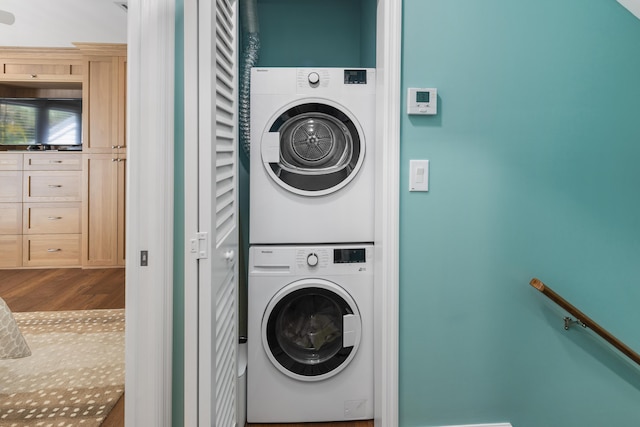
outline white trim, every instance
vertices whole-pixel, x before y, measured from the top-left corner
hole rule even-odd
[[[618,0],[619,3],[627,9],[635,16],[640,19],[640,0]]]
[[[125,424],[132,427],[145,425],[161,427],[171,425],[172,394],[173,292],[173,226],[174,150],[174,88],[175,0],[130,0],[128,4],[128,54],[127,139],[128,143],[127,162],[127,194],[126,325]],[[148,267],[138,266],[140,250],[149,250]]]
[[[469,425],[441,426],[444,427],[511,427],[513,426],[509,423],[499,423],[495,424],[477,424]]]
[[[375,427],[398,427],[398,367],[399,333],[399,181],[400,137],[401,36],[402,24],[402,0],[379,0],[377,7],[377,76],[378,80],[377,93],[377,127],[376,154],[377,161],[376,204],[376,308],[382,316],[377,326],[376,354],[381,356],[376,362],[375,403]]]

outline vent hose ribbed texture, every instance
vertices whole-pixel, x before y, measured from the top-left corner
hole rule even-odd
[[[243,49],[241,61],[240,89],[239,98],[239,115],[240,143],[245,154],[249,157],[250,153],[250,91],[251,69],[257,64],[260,45],[258,20],[257,11],[257,0],[243,0],[241,5],[242,15],[242,23],[244,32],[243,37]]]

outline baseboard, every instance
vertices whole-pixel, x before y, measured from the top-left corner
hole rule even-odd
[[[493,424],[483,424],[463,425],[459,425],[441,426],[444,427],[511,427],[513,426],[509,423],[497,423]]]

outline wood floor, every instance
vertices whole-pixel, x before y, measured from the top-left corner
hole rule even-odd
[[[123,267],[111,269],[36,269],[14,270],[0,270],[0,295],[13,312],[106,309],[125,308],[125,284]],[[101,427],[124,427],[124,395],[117,403]]]

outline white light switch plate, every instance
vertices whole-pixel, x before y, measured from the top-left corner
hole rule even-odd
[[[429,160],[410,160],[410,175],[409,179],[410,185],[409,191],[428,191],[429,177]]]

